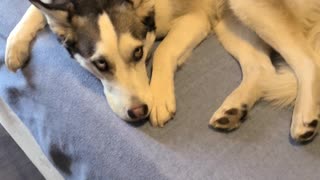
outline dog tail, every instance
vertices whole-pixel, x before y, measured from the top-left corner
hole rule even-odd
[[[261,81],[261,86],[264,91],[263,98],[263,100],[270,102],[273,105],[279,107],[293,106],[294,105],[297,94],[297,87],[298,89],[296,77],[293,72],[288,66],[282,65],[281,65],[278,70],[277,74],[270,76],[266,77],[265,81]]]

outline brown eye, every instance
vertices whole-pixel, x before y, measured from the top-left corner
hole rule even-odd
[[[110,70],[110,67],[106,60],[103,58],[101,58],[95,61],[93,61],[93,63],[98,70],[102,72],[106,72]]]
[[[133,59],[135,62],[139,62],[142,58],[144,53],[143,51],[143,47],[141,47],[143,46],[136,48],[133,53]]]

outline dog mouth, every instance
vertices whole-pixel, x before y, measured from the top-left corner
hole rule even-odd
[[[149,116],[146,117],[142,119],[130,121],[124,121],[127,123],[131,126],[136,127],[140,127],[144,125],[149,122]]]

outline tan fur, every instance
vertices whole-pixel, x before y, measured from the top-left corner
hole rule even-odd
[[[297,80],[297,88],[296,98],[292,97],[294,94],[291,89],[285,88],[283,92],[271,93],[271,99],[281,98],[279,102],[284,102],[296,99],[293,113],[290,133],[292,138],[297,141],[308,141],[313,139],[319,130],[320,100],[319,91],[320,93],[320,56],[316,49],[314,41],[314,35],[310,36],[311,31],[318,26],[320,10],[319,7],[319,1],[315,0],[311,0],[307,3],[303,3],[299,0],[292,0],[294,1],[284,0],[279,1],[273,0],[247,0],[243,1],[233,0],[229,1],[232,10],[243,23],[252,29],[268,44],[280,53],[284,58],[293,71]],[[268,82],[275,82],[270,87],[275,87],[280,79],[284,80],[291,85],[283,86],[291,88],[294,81],[290,80],[289,75],[285,74],[279,77],[275,76],[275,79]],[[316,32],[312,32],[311,34],[319,34]]]
[[[39,11],[33,6],[31,6],[21,20],[10,34],[7,40],[6,53],[5,62],[8,69],[14,72],[23,66],[27,60],[29,56],[30,50],[30,45],[32,41],[35,37],[38,31],[42,29],[46,25],[45,19],[42,15],[40,11]]]
[[[288,12],[293,16],[297,23],[303,31],[311,46],[316,52],[320,52],[320,1],[314,0],[306,2],[307,1],[291,0],[286,0],[284,1],[273,1],[274,7],[282,7],[284,11]],[[275,106],[281,107],[290,106],[294,105],[297,93],[297,81],[292,71],[293,70],[283,64],[279,69],[277,76],[268,76],[262,83],[263,88],[265,92],[263,99],[270,102]]]
[[[270,102],[273,106],[278,107],[283,107],[292,106],[294,105],[297,94],[297,81],[295,76],[290,68],[286,66],[282,66],[274,76],[266,76],[264,80],[263,81],[262,80],[260,85],[264,91],[263,98],[263,100]]]

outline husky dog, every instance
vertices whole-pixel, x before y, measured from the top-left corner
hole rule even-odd
[[[30,0],[32,5],[8,38],[6,53],[6,66],[14,72],[24,65],[29,55],[30,43],[35,37],[38,31],[48,24],[51,30],[56,34],[60,41],[79,64],[99,78],[104,86],[104,91],[111,108],[118,116],[127,121],[135,121],[143,119],[150,115],[150,120],[153,126],[162,127],[174,116],[176,109],[174,90],[174,74],[178,66],[184,63],[190,53],[198,45],[211,33],[215,34],[227,51],[239,61],[243,74],[243,79],[240,85],[226,99],[221,106],[213,115],[209,124],[216,129],[229,131],[238,128],[248,112],[258,100],[263,99],[273,102],[277,105],[283,106],[295,104],[292,120],[291,137],[298,142],[304,142],[312,140],[316,135],[319,128],[320,110],[320,57],[318,51],[320,47],[320,0],[310,0],[306,2],[299,0],[90,0]],[[156,38],[164,38],[154,53],[153,59],[153,75],[149,84],[145,63],[151,48]],[[284,58],[289,66],[283,66],[277,69],[271,64],[270,53],[272,49],[278,51]]]

